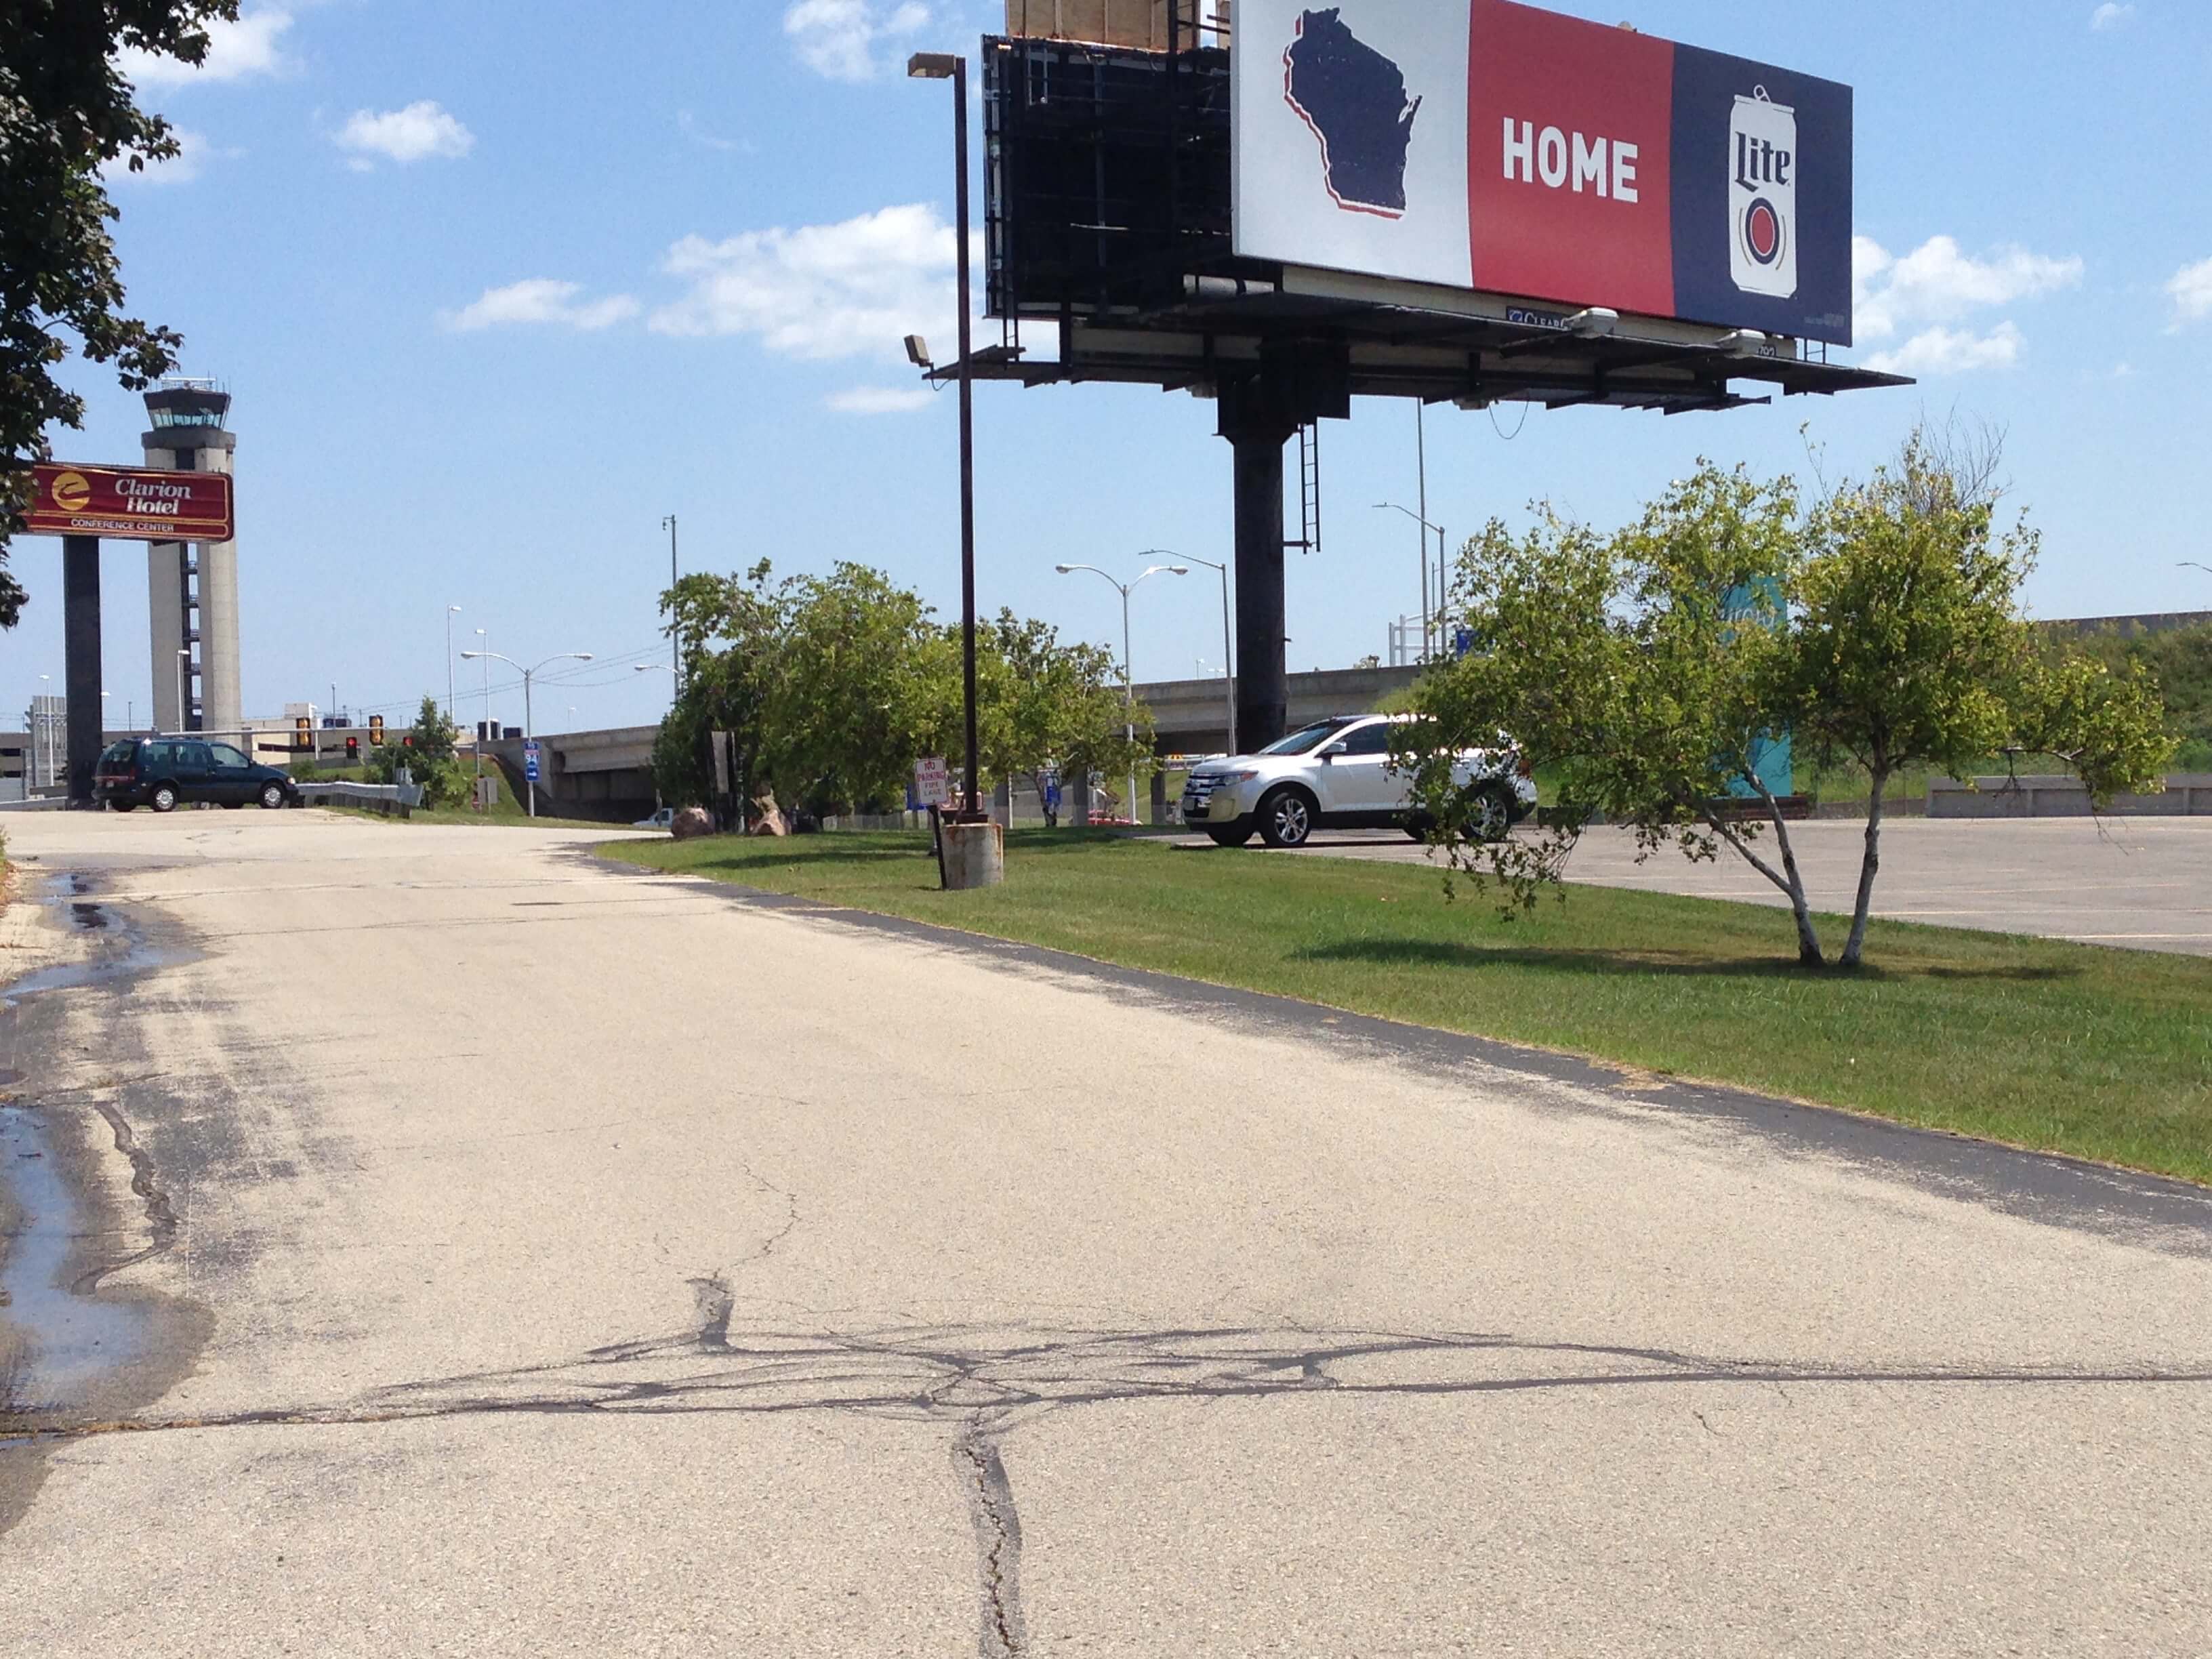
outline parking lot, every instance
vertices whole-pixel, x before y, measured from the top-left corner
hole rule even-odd
[[[2212,817],[2125,819],[1892,820],[1883,830],[1875,914],[1894,920],[2049,937],[2136,949],[2212,956]],[[1783,906],[1784,896],[1740,858],[1726,852],[1715,864],[1694,864],[1671,849],[1639,864],[1630,831],[1601,827],[1587,833],[1572,857],[1568,877],[1573,882]],[[1844,819],[1792,824],[1791,841],[1816,908],[1847,913],[1852,906],[1863,848],[1863,823]],[[1418,862],[1432,855],[1400,834],[1323,831],[1299,857],[1328,856]]]

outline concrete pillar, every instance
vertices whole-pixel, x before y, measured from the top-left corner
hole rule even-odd
[[[67,696],[67,781],[69,801],[74,805],[89,805],[93,801],[95,766],[104,745],[101,652],[100,544],[98,538],[70,536],[64,540],[65,689]]]
[[[243,721],[240,652],[240,630],[237,543],[234,541],[217,544],[201,544],[198,550],[204,728],[210,732],[236,732]],[[233,452],[222,447],[201,451],[199,470],[228,473],[232,471]]]

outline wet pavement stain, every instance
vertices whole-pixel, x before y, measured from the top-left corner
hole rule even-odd
[[[52,1408],[75,1397],[143,1353],[149,1333],[149,1311],[142,1306],[74,1293],[67,1273],[72,1251],[89,1227],[50,1151],[46,1125],[32,1111],[0,1109],[0,1177],[19,1222],[5,1238],[4,1261],[0,1261],[0,1305],[21,1337],[18,1357],[10,1367],[13,1399],[1,1403],[20,1413]]]

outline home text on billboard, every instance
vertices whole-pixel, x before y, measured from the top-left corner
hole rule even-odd
[[[1322,9],[1296,0],[1239,0],[1233,58],[1234,249],[1247,258],[1850,344],[1853,93],[1832,82],[1499,0],[1350,0]]]

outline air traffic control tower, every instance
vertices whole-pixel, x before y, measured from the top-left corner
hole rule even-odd
[[[155,542],[149,546],[149,561],[152,689],[155,727],[162,732],[199,731],[236,733],[242,721],[237,549],[235,541],[216,544]],[[152,428],[142,439],[148,468],[231,473],[236,438],[225,426],[231,398],[213,381],[172,378],[145,395]]]

